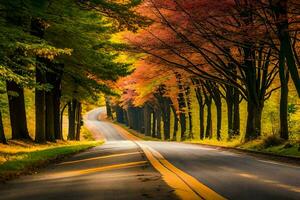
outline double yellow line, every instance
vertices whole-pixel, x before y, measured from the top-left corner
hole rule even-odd
[[[152,148],[145,144],[139,142],[141,139],[129,133],[115,124],[115,128],[119,130],[123,137],[136,143],[143,151],[145,155],[149,161],[156,170],[162,174],[163,179],[169,186],[175,190],[176,195],[178,195],[181,199],[194,200],[204,199],[209,200],[225,200],[225,198],[206,186],[190,175],[181,170],[177,168],[169,162],[158,152]]]
[[[45,178],[46,180],[55,179],[67,178],[84,175],[93,173],[106,171],[111,170],[126,169],[130,168],[139,167],[147,165],[148,161],[136,161],[138,162],[133,162],[118,164],[106,166],[99,167],[86,169],[69,171],[65,171],[51,174],[49,175]]]

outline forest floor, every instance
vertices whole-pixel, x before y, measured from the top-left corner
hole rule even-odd
[[[84,136],[85,140],[83,141],[58,141],[55,143],[38,144],[28,141],[8,140],[9,145],[4,145],[0,144],[0,182],[5,182],[5,181],[19,176],[25,174],[31,174],[36,173],[36,170],[49,164],[57,162],[61,160],[66,157],[70,156],[74,154],[88,149],[103,144],[103,141],[91,141],[90,135],[85,132]]]

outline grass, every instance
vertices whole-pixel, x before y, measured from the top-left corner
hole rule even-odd
[[[202,140],[189,140],[183,141],[188,143],[199,144],[210,145],[224,147],[236,147],[240,145],[240,141],[238,140],[227,141],[223,140],[217,141],[219,140],[213,139],[206,139]]]
[[[50,163],[61,159],[65,157],[99,145],[103,144],[103,141],[57,141],[57,143],[37,144],[30,142],[18,141],[10,140],[8,145],[4,145],[0,144],[0,181],[4,181],[18,176],[22,174],[29,174],[34,172],[38,168],[45,166]],[[91,140],[91,135],[83,134]]]
[[[296,141],[291,142],[291,141],[288,142],[277,140],[266,138],[262,139],[255,140],[244,144],[239,145],[239,148],[244,149],[261,152],[279,155],[296,157],[300,158],[300,143]]]
[[[279,155],[292,156],[300,158],[299,143],[298,145],[296,144],[292,144],[291,146],[287,148],[286,145],[280,145],[267,148],[262,150],[264,152],[270,153],[274,153]]]
[[[186,142],[196,144],[212,145],[215,146],[226,147],[239,149],[248,150],[256,152],[260,152],[273,154],[285,156],[298,157],[300,158],[300,143],[295,141],[291,142],[292,141],[286,142],[281,140],[277,138],[272,136],[273,137],[266,137],[262,139],[259,139],[255,140],[245,143],[241,143],[240,140],[236,140],[228,141],[222,140],[220,141],[212,139],[212,140],[205,139],[203,140],[188,140],[183,142]]]

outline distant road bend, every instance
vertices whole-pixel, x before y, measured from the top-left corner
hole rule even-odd
[[[108,200],[112,199],[120,200],[160,199],[164,200],[171,199],[208,199],[217,200],[222,199],[253,200],[300,199],[300,167],[257,158],[248,155],[235,153],[202,146],[182,143],[172,142],[143,141],[130,134],[120,127],[109,122],[98,120],[98,116],[104,113],[105,109],[101,108],[91,111],[86,117],[86,125],[94,134],[96,138],[106,140],[105,144],[74,156],[56,165],[52,165],[37,174],[23,177],[0,186],[0,199],[11,200],[20,199],[28,199],[32,200],[39,199],[53,199]]]

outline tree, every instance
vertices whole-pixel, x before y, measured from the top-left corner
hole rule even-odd
[[[130,42],[137,49],[170,66],[182,69],[202,79],[225,85],[229,85],[239,89],[239,93],[248,103],[248,116],[245,140],[253,139],[261,136],[261,115],[265,100],[269,98],[271,93],[278,88],[269,88],[278,73],[278,64],[276,56],[273,52],[272,48],[266,41],[267,30],[264,28],[264,24],[255,19],[255,9],[259,7],[252,2],[229,1],[212,3],[207,1],[198,1],[188,2],[171,0],[165,2],[149,1],[144,11],[146,13],[152,17],[155,23],[146,30],[141,32],[138,37],[128,37]],[[248,32],[255,26],[259,31],[256,34]],[[229,65],[233,65],[237,72],[234,72]],[[208,10],[210,14],[206,15]],[[177,23],[182,21],[186,23]]]
[[[11,123],[12,131],[12,139],[30,139],[29,133],[27,127],[26,113],[25,109],[24,94],[24,90],[17,84],[13,81],[7,81],[6,83],[7,87],[7,91],[9,102],[10,119]]]
[[[276,27],[277,33],[278,38],[280,43],[280,54],[282,54],[282,56],[280,56],[280,62],[285,63],[287,64],[289,72],[294,83],[299,97],[300,97],[300,79],[298,70],[296,64],[296,60],[295,56],[297,56],[294,51],[293,49],[293,45],[291,42],[290,29],[291,29],[289,25],[289,8],[290,10],[294,10],[297,12],[292,15],[299,14],[299,6],[297,2],[293,1],[281,0],[282,1],[276,0],[268,1],[270,10],[274,13],[274,23]],[[296,27],[298,23],[296,21]],[[284,67],[283,65],[280,67]],[[264,3],[266,2],[261,2]]]

